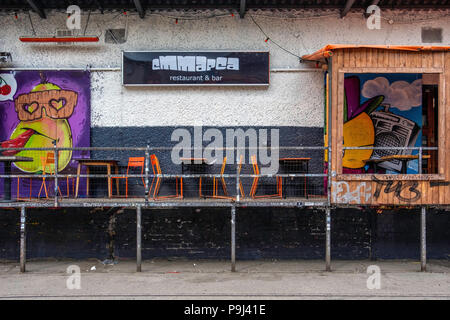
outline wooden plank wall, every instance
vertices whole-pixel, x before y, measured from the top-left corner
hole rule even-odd
[[[446,205],[450,204],[450,96],[450,52],[412,52],[376,49],[341,49],[333,52],[331,73],[332,79],[332,146],[331,169],[336,176],[332,181],[331,201],[336,204],[356,204],[380,206]],[[406,73],[408,69],[420,69],[424,72],[433,68],[443,69],[444,73],[440,76],[439,121],[440,130],[439,143],[439,173],[442,178],[427,176],[420,180],[407,180],[407,177],[398,175],[378,175],[378,179],[372,175],[342,175],[342,158],[344,86],[343,77],[339,75],[342,68],[360,68],[362,72],[370,72],[372,68],[387,68]]]

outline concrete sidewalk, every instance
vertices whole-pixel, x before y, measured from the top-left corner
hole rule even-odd
[[[21,275],[18,262],[0,262],[0,299],[6,299],[182,299],[331,299],[401,299],[450,299],[450,261],[428,261],[428,272],[420,272],[420,263],[415,261],[332,261],[332,272],[324,272],[324,261],[237,261],[237,272],[230,272],[230,261],[192,260],[174,260],[158,259],[143,262],[141,273],[135,273],[136,265],[134,260],[121,260],[115,265],[105,265],[99,260],[74,261],[70,260],[50,260],[28,261],[27,272]],[[381,289],[367,289],[367,280],[371,274],[366,273],[369,265],[377,265],[381,271]],[[78,265],[81,271],[80,278],[81,289],[68,289],[66,284],[70,275],[66,272],[69,265]]]

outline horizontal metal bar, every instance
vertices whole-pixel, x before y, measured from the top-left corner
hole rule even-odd
[[[438,150],[438,147],[344,147],[341,149],[346,150],[418,150],[422,149],[423,150]]]
[[[56,178],[54,177],[63,178],[110,178],[114,179],[135,178],[144,178],[147,176],[145,174],[139,175],[141,174],[120,175],[114,174],[109,175],[107,174],[92,174],[68,175],[61,174],[53,175],[27,175],[13,174],[11,175],[0,175],[0,178]],[[227,178],[234,178],[238,176],[235,174],[168,174],[149,174],[148,177],[151,178],[157,177],[158,178],[218,178],[222,177]],[[269,177],[267,178],[276,177],[326,177],[328,174],[313,174],[300,173],[296,174],[265,174],[267,175],[259,174],[239,174],[239,177],[247,178],[262,177]]]
[[[165,151],[180,150],[258,150],[262,149],[289,150],[327,150],[329,147],[317,146],[283,147],[260,146],[262,147],[213,147],[175,147],[149,147],[148,151],[149,150]],[[58,147],[57,150],[60,151],[145,151],[148,149],[145,147],[76,147],[70,148]],[[0,151],[14,150],[31,151],[54,151],[56,148],[20,148],[16,147],[8,148],[1,148],[0,146]]]
[[[250,201],[235,201],[230,199],[229,201],[218,200],[210,201],[197,201],[193,199],[189,199],[178,201],[165,201],[153,200],[147,201],[143,198],[138,198],[128,202],[114,201],[91,201],[96,199],[94,198],[88,198],[89,202],[71,201],[68,199],[61,199],[57,207],[116,207],[133,208],[137,207],[148,208],[168,208],[191,207],[222,207],[224,208],[233,206],[244,207],[288,207],[292,208],[305,207],[323,207],[327,206],[326,200],[322,201],[302,201],[285,199],[278,201],[260,201],[256,200]],[[18,208],[23,207],[28,208],[32,207],[41,208],[55,208],[53,199],[49,199],[46,201],[44,200],[36,201],[0,203],[0,207],[11,207]]]

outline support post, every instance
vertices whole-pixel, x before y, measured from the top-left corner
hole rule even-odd
[[[134,0],[134,2],[136,9],[139,14],[139,16],[142,20],[145,16],[145,11],[140,1],[141,0]]]
[[[235,233],[235,225],[236,219],[235,221],[236,215],[236,206],[233,205],[231,208],[231,271],[234,272],[236,271],[236,259],[235,255],[236,251],[235,248],[236,244]]]
[[[242,20],[245,16],[246,9],[247,3],[246,5],[246,0],[240,0],[240,12],[239,10],[240,17]]]
[[[427,254],[426,251],[426,207],[421,207],[421,225],[420,223],[421,229],[421,238],[420,236],[421,242],[421,271],[424,272],[426,271]]]
[[[142,247],[141,220],[142,215],[141,210],[141,206],[137,206],[136,208],[136,212],[137,216],[136,215],[137,233],[136,232],[137,236],[136,235],[137,241],[137,249],[136,254],[137,272],[141,272],[142,270]]]
[[[421,146],[419,149],[418,167],[418,173],[421,174],[422,174],[422,163],[423,159],[422,155],[423,151]]]
[[[27,0],[27,2],[32,9],[43,19],[46,19],[46,15],[42,8],[33,0]]]
[[[54,194],[55,192],[54,199],[54,206],[57,207],[58,207],[58,176],[59,156],[59,152],[56,144],[56,140],[53,141],[54,147],[54,172],[55,176],[54,183]]]
[[[26,268],[25,269],[26,261],[26,210],[24,206],[21,207],[20,224],[20,272],[24,273]]]
[[[331,271],[331,211],[330,207],[327,207],[325,211],[326,213],[326,236],[325,253],[326,271]]]
[[[145,154],[145,200],[146,204],[148,203],[149,199],[149,194],[150,190],[149,187],[149,176],[150,158],[150,146],[148,141],[147,144]]]

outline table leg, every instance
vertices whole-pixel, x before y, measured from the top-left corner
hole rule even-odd
[[[81,170],[81,166],[79,163],[77,167],[77,172],[76,185],[75,198],[79,197],[78,196],[79,188],[80,174]]]
[[[86,199],[89,195],[89,177],[90,171],[89,166],[86,166],[86,171],[87,175],[86,182]]]
[[[407,160],[402,160],[402,167],[401,172],[402,174],[406,174],[407,172]]]
[[[308,178],[309,177],[305,176],[305,198],[308,199],[307,184]],[[306,165],[306,174],[310,173],[309,172],[309,163],[307,160]]]
[[[203,197],[202,194],[202,190],[201,192],[202,188],[202,179],[200,176],[199,181],[199,197]]]
[[[4,179],[4,197],[5,198],[2,200],[6,202],[11,200],[11,178],[9,177],[5,178]],[[5,162],[4,165],[4,171],[5,175],[9,176],[11,173],[11,162]]]
[[[116,193],[118,197],[119,195],[119,180],[118,178],[114,179],[116,180]],[[114,165],[115,173],[117,177],[119,173],[119,169],[117,165]]]
[[[111,174],[111,165],[109,164],[107,165],[108,185],[108,197],[110,198],[112,197],[112,193],[111,182],[112,181]]]

